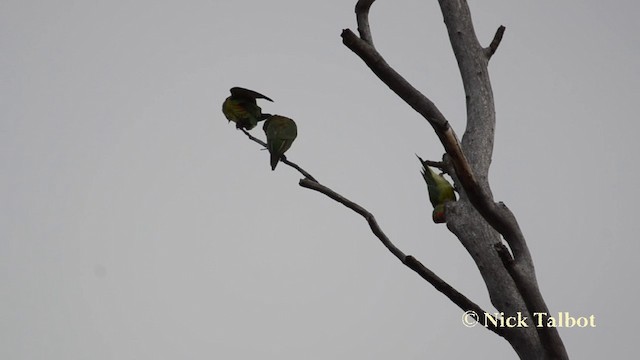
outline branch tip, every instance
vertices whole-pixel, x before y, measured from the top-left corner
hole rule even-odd
[[[368,17],[370,8],[375,0],[360,0],[356,3],[355,10],[358,27],[358,31],[362,40],[373,46],[372,37]]]
[[[496,51],[502,40],[506,27],[502,25],[500,25],[496,31],[495,35],[488,48],[485,49],[486,53],[487,59],[490,59]]]

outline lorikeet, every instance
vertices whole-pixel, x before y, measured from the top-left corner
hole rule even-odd
[[[258,122],[267,119],[271,114],[262,114],[261,108],[256,104],[256,99],[264,99],[273,102],[270,98],[257,92],[251,90],[238,87],[234,87],[230,89],[231,95],[223,101],[222,111],[227,119],[236,123],[236,128],[243,128],[249,130],[254,128]]]
[[[297,135],[297,128],[296,124],[292,119],[278,115],[273,115],[268,118],[262,126],[267,138],[267,148],[271,154],[270,163],[273,171],[275,169],[280,158],[291,146]]]
[[[438,174],[431,169],[420,157],[418,157],[421,162],[423,167],[422,171],[422,175],[427,184],[430,202],[431,202],[434,208],[432,214],[432,218],[435,223],[442,223],[446,222],[445,209],[445,203],[451,201],[456,201],[456,197],[453,186],[440,174]]]

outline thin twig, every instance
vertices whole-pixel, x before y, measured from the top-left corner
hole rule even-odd
[[[361,206],[337,193],[331,189],[317,182],[311,182],[301,178],[299,185],[306,188],[317,191],[342,204],[365,218],[375,236],[378,237],[385,247],[387,247],[392,254],[403,262],[406,255],[393,244],[379,226],[375,218],[371,213]]]
[[[387,249],[405,265],[411,269],[428,282],[464,311],[473,311],[477,314],[482,316],[485,312],[481,307],[459,292],[425,266],[411,255],[407,255],[393,244],[379,226],[373,214],[361,206],[337,193],[331,189],[317,182],[311,181],[307,179],[301,179],[299,185],[306,188],[317,191],[342,204],[348,208],[361,215],[367,222],[371,230]],[[503,338],[504,336],[504,329],[495,327],[491,323],[487,323],[487,328]]]
[[[310,174],[295,163],[292,162],[287,159],[285,155],[282,155],[280,159],[281,162],[290,166],[298,171],[306,178],[312,181],[317,183],[318,181]]]
[[[242,128],[240,130],[251,140],[263,146],[265,150],[266,148],[267,150],[267,144],[261,140],[253,136],[246,130]]]
[[[485,48],[487,59],[489,59],[493,56],[497,49],[503,37],[504,33],[506,29],[505,26],[500,25],[495,34],[493,39],[490,44],[489,47]]]

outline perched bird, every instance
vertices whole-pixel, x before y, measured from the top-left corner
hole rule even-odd
[[[222,111],[227,119],[236,123],[236,128],[243,128],[249,130],[254,128],[258,122],[266,119],[272,115],[268,114],[262,114],[262,110],[257,104],[256,99],[264,99],[273,102],[270,98],[257,92],[251,90],[238,87],[234,87],[230,89],[231,95],[223,101]]]
[[[270,161],[272,170],[274,171],[280,158],[291,146],[297,135],[297,128],[296,124],[292,119],[278,115],[273,115],[268,118],[263,125],[263,129],[266,135],[267,141],[267,148],[271,154]]]
[[[420,157],[418,157],[422,164],[422,175],[427,184],[430,202],[431,202],[434,208],[432,214],[432,218],[435,223],[442,223],[446,222],[445,211],[445,203],[451,201],[456,201],[456,197],[453,186],[440,174],[438,174],[431,169]]]

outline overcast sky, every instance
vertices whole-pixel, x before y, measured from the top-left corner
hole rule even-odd
[[[242,86],[267,94],[275,103],[262,102],[264,111],[295,118],[300,134],[287,155],[326,185],[371,210],[391,239],[485,309],[493,309],[472,258],[444,225],[432,224],[427,192],[414,154],[433,160],[441,159],[442,148],[429,125],[389,90],[340,41],[342,28],[356,29],[353,1],[209,1],[50,1],[4,0],[0,6],[0,359],[447,359],[516,357],[508,343],[482,328],[464,328],[459,308],[401,264],[376,240],[361,217],[322,195],[297,186],[300,175],[286,165],[270,171],[268,154],[229,124],[219,109],[231,86]],[[490,68],[497,109],[495,151],[490,177],[496,200],[504,201],[517,215],[534,257],[540,286],[550,308],[580,316],[595,315],[597,328],[559,330],[569,353],[575,359],[629,358],[637,351],[638,255],[639,154],[638,131],[640,5],[635,1],[470,1],[478,37],[487,45],[500,24],[508,29]],[[389,63],[438,105],[461,136],[465,125],[464,93],[437,1],[378,0],[371,11],[374,42]],[[252,134],[264,137],[260,126]]]

